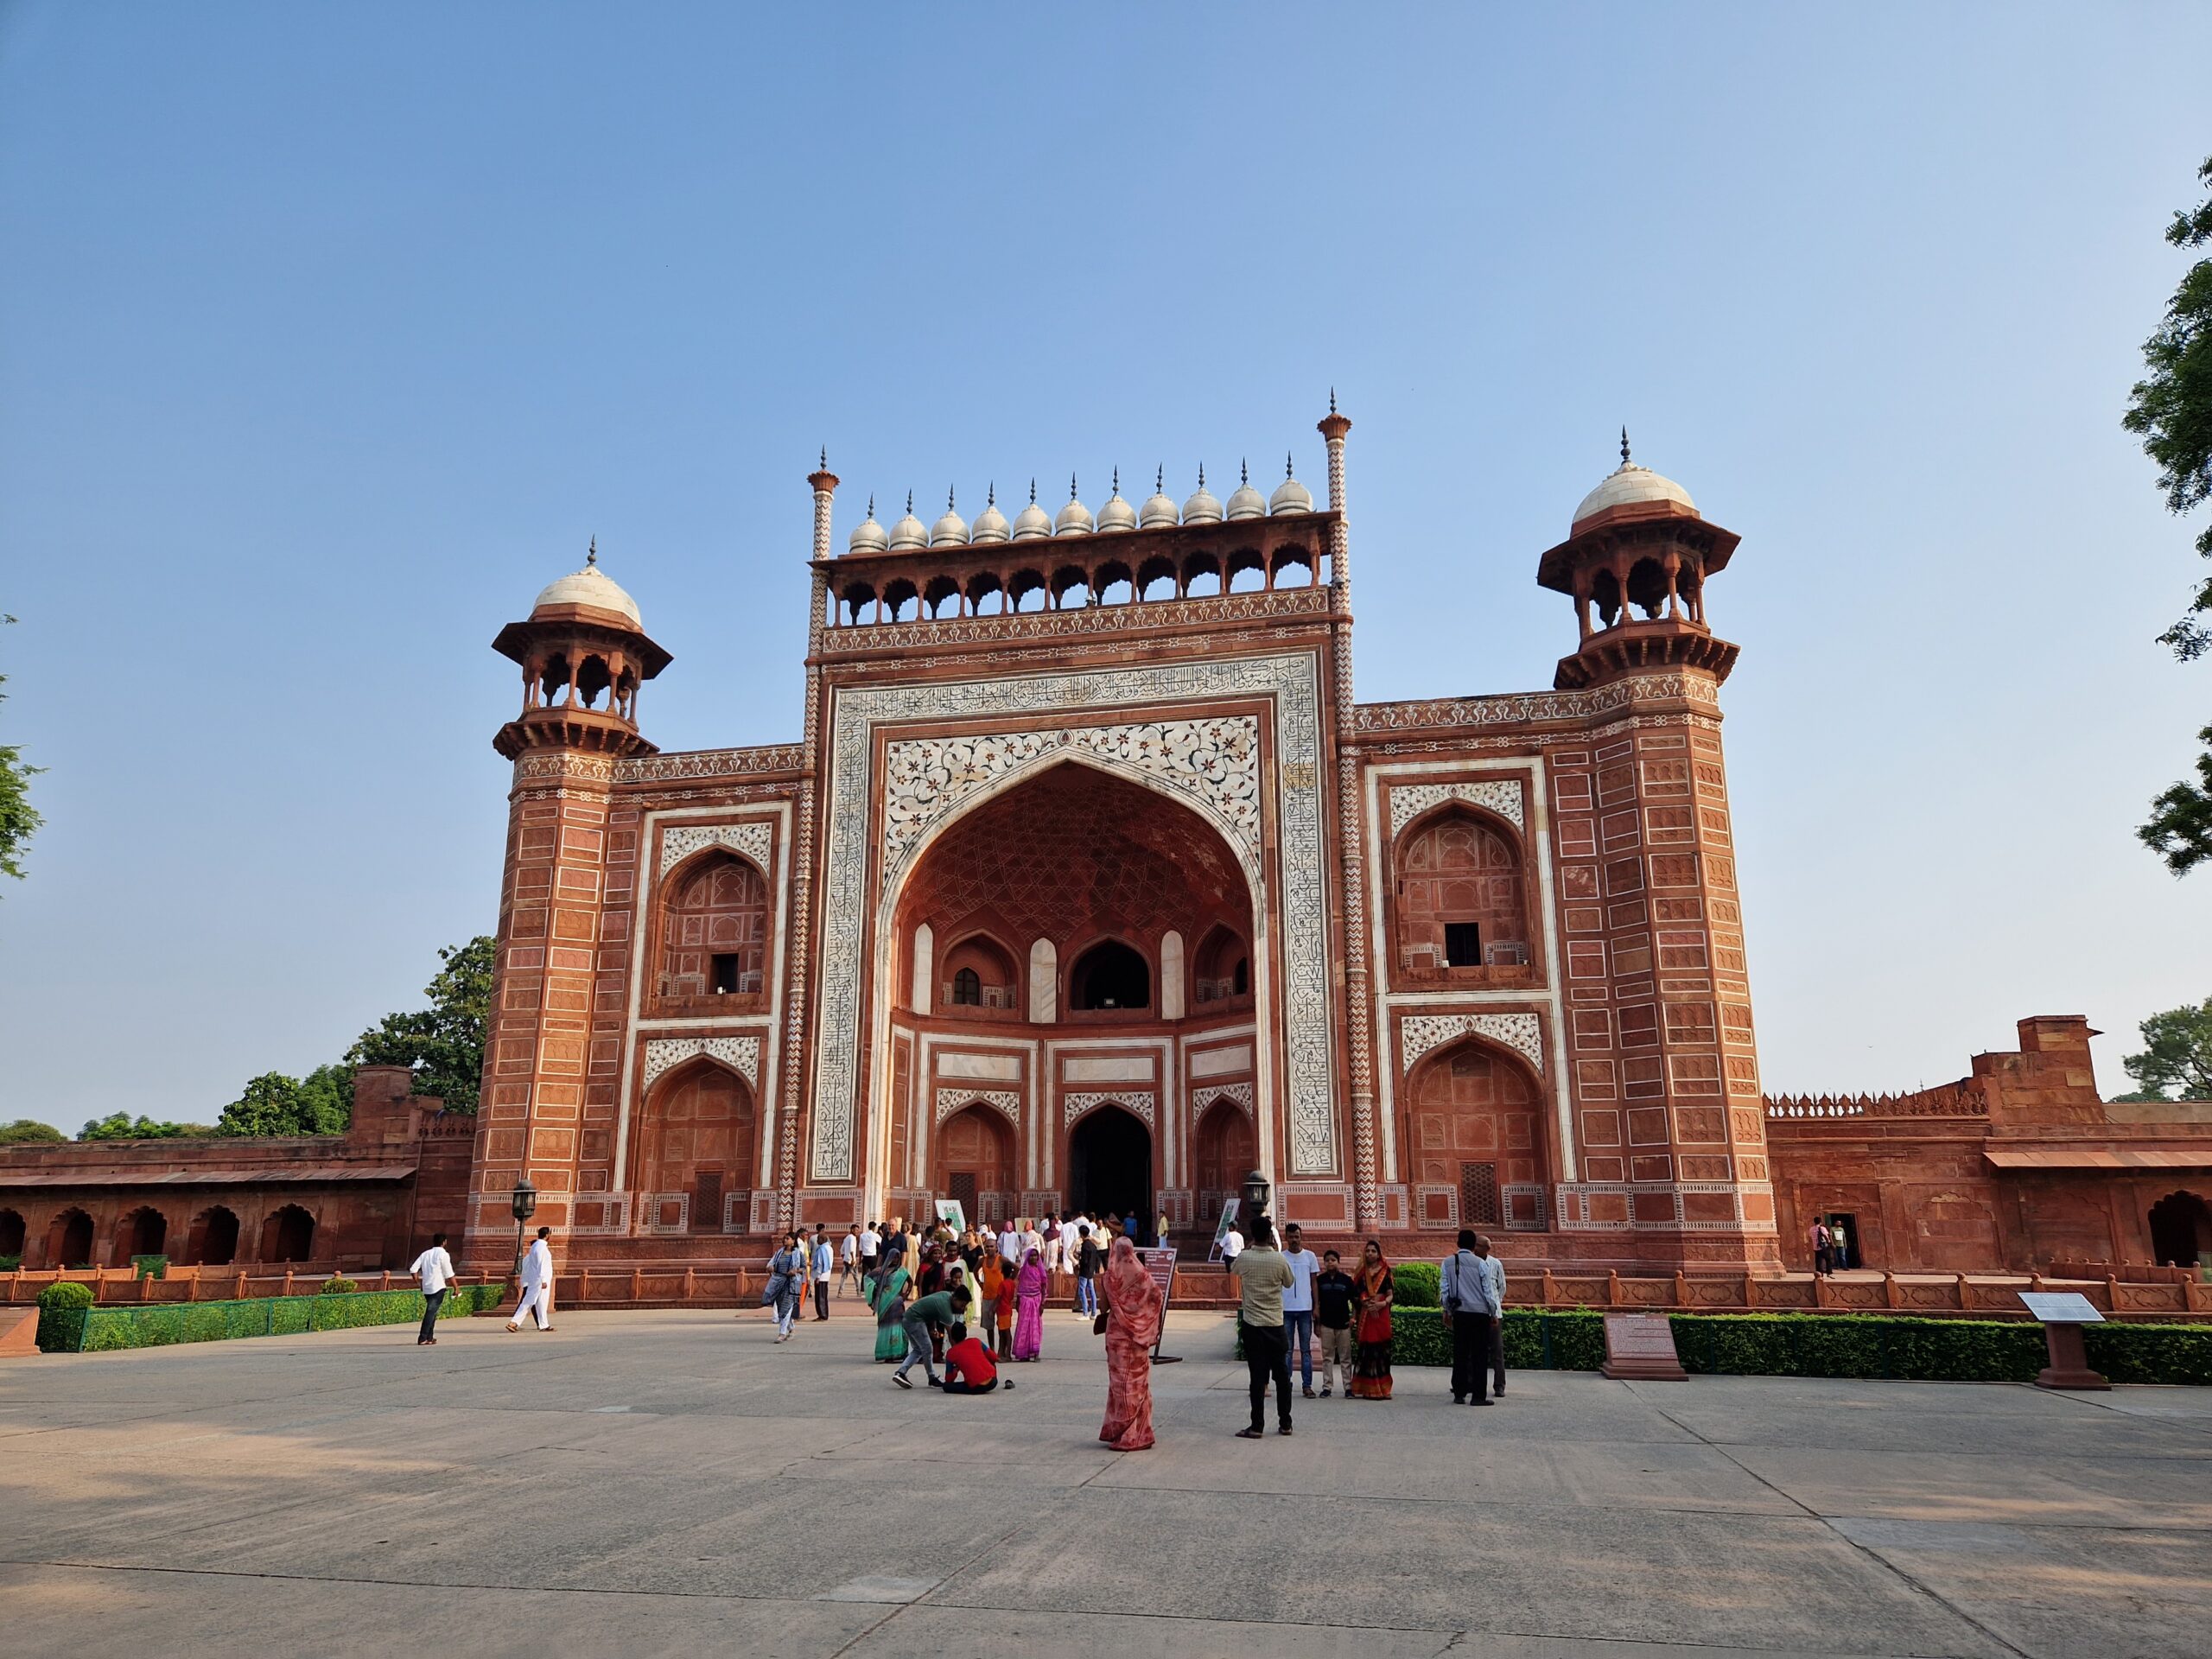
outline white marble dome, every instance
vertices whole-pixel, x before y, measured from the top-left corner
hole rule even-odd
[[[1093,531],[1094,524],[1092,515],[1077,497],[1076,480],[1071,476],[1070,500],[1060,510],[1055,520],[1055,534],[1063,536],[1088,534]]]
[[[965,520],[959,517],[955,510],[953,493],[949,490],[947,510],[931,527],[929,535],[929,544],[932,547],[966,544],[969,539],[969,527]]]
[[[867,515],[861,523],[854,529],[849,540],[849,554],[866,554],[887,551],[888,543],[887,533],[874,517],[873,496],[868,500]]]
[[[887,545],[890,550],[921,550],[928,545],[928,531],[913,513],[912,494],[910,491],[906,512],[891,528]]]
[[[1112,490],[1108,501],[1101,505],[1096,522],[1096,529],[1101,533],[1135,531],[1138,526],[1138,518],[1135,509],[1120,495],[1118,485],[1118,467],[1113,474]]]
[[[1139,510],[1139,524],[1141,529],[1148,530],[1173,527],[1178,523],[1178,512],[1175,502],[1164,493],[1164,467],[1156,474],[1155,492]]]
[[[1270,499],[1268,510],[1271,516],[1310,513],[1313,510],[1313,501],[1309,492],[1294,475],[1291,457],[1287,454],[1285,481],[1276,488]]]
[[[1016,541],[1046,538],[1053,532],[1051,516],[1036,502],[1034,480],[1033,479],[1028,503],[1015,518],[1013,528],[1013,539]]]
[[[1202,464],[1198,470],[1198,488],[1185,501],[1181,512],[1182,522],[1185,524],[1208,524],[1223,522],[1224,512],[1221,503],[1205,486],[1204,468]]]
[[[970,533],[970,541],[978,544],[994,544],[1007,542],[1010,535],[1008,522],[995,506],[995,485],[988,493],[986,507],[975,522]]]
[[[1679,484],[1648,468],[1624,460],[1622,465],[1582,499],[1573,514],[1570,530],[1609,508],[1637,503],[1671,502],[1695,513],[1695,505],[1688,492]]]
[[[596,566],[595,544],[585,567],[548,585],[536,598],[532,612],[551,606],[585,606],[625,615],[633,626],[642,628],[641,611],[630,595]]]
[[[1227,500],[1224,513],[1225,519],[1231,522],[1265,517],[1267,511],[1266,500],[1249,483],[1249,467],[1240,467],[1240,485]]]

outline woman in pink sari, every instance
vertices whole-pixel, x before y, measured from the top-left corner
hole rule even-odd
[[[1105,1342],[1109,1376],[1109,1389],[1106,1418],[1099,1438],[1116,1450],[1144,1449],[1154,1445],[1149,1386],[1150,1351],[1159,1337],[1162,1313],[1160,1290],[1137,1255],[1132,1242],[1125,1236],[1115,1239],[1103,1276],[1108,1308]]]
[[[1033,1248],[1028,1250],[1016,1279],[1017,1313],[1011,1355],[1015,1361],[1035,1361],[1040,1355],[1044,1307],[1049,1287],[1049,1276],[1039,1250]]]

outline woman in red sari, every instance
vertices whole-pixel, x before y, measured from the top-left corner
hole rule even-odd
[[[1395,1279],[1378,1240],[1370,1238],[1364,1246],[1362,1266],[1354,1283],[1357,1311],[1354,1323],[1356,1346],[1354,1373],[1347,1390],[1348,1398],[1389,1399],[1392,1393],[1393,1307],[1395,1298]]]
[[[1162,1312],[1160,1292],[1127,1236],[1114,1241],[1103,1279],[1108,1309],[1105,1343],[1109,1375],[1109,1391],[1105,1421],[1099,1438],[1117,1451],[1143,1449],[1154,1445],[1149,1386],[1150,1350],[1159,1338]]]

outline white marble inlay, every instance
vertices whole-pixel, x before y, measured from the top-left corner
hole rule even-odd
[[[1543,1070],[1540,1019],[1531,1013],[1414,1015],[1402,1020],[1400,1030],[1402,1066],[1409,1070],[1421,1056],[1469,1033],[1488,1038],[1520,1052],[1541,1076]]]
[[[1425,784],[1395,787],[1389,790],[1390,834],[1395,838],[1414,817],[1446,801],[1458,801],[1487,808],[1525,831],[1522,786],[1518,780],[1490,780]]]
[[[750,1087],[757,1088],[761,1041],[758,1036],[683,1037],[649,1039],[645,1046],[641,1088],[648,1092],[657,1079],[673,1067],[696,1057],[705,1056],[718,1060],[742,1077]]]
[[[685,824],[666,827],[662,835],[658,877],[663,877],[680,861],[707,847],[720,847],[736,851],[751,861],[765,874],[769,869],[773,838],[773,826],[758,821],[730,824]]]
[[[1140,1118],[1149,1128],[1155,1124],[1155,1095],[1150,1090],[1072,1092],[1063,1096],[1064,1128],[1072,1125],[1084,1114],[1097,1106],[1109,1103],[1122,1106]]]
[[[1007,1116],[1018,1128],[1020,1121],[1021,1099],[1016,1092],[999,1090],[985,1090],[939,1087],[936,1092],[935,1121],[939,1124],[969,1104],[984,1103],[994,1107]]]

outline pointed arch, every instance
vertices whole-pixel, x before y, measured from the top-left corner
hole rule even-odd
[[[1547,1224],[1548,1197],[1558,1161],[1548,1140],[1548,1114],[1542,1077],[1521,1053],[1484,1035],[1470,1033],[1422,1056],[1408,1075],[1402,1111],[1401,1140],[1422,1225],[1542,1227]]]
[[[640,1217],[649,1230],[721,1231],[727,1195],[750,1192],[754,1185],[759,1114],[753,1085],[730,1058],[706,1051],[672,1067],[650,1087],[639,1115],[629,1185],[638,1193]]]

